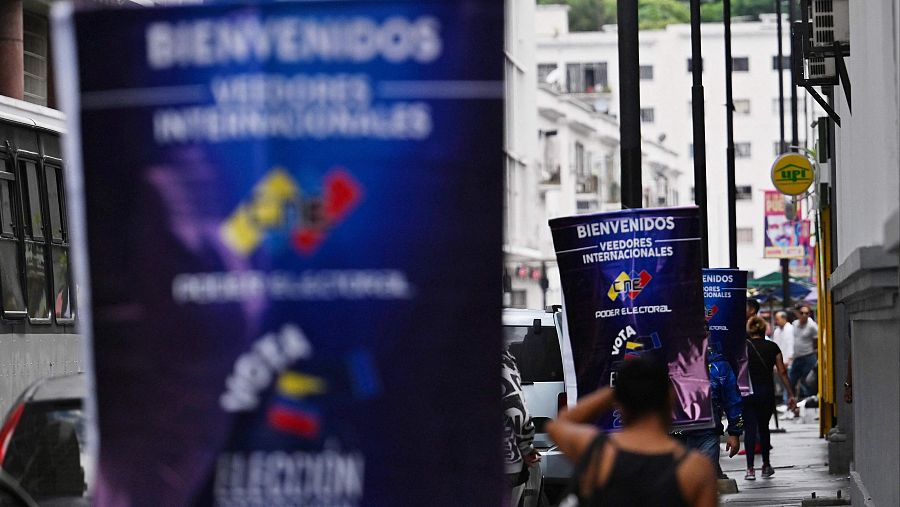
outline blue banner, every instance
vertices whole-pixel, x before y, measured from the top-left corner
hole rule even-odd
[[[57,13],[63,81],[80,84],[80,95],[69,97],[73,210],[86,217],[89,278],[81,279],[93,311],[92,342],[101,446],[95,505],[342,506],[499,505],[503,488],[499,380],[503,178],[503,3],[499,1],[286,2]]]
[[[710,347],[721,353],[731,365],[736,377],[739,390],[743,397],[752,393],[747,360],[746,333],[747,272],[733,269],[703,269],[703,287],[706,319],[710,335],[709,340]]]
[[[677,399],[673,416],[675,425],[682,428],[709,427],[712,423],[708,376],[705,363],[706,340],[704,327],[701,279],[699,213],[696,207],[631,210],[560,218],[550,221],[561,279],[568,346],[564,346],[564,353],[571,356],[574,369],[567,377],[576,379],[577,396],[583,396],[602,386],[614,385],[617,367],[632,357],[651,355],[668,364]],[[618,428],[623,424],[617,412],[603,418],[598,424],[608,429]]]

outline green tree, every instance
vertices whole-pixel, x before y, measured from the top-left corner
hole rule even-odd
[[[572,31],[596,31],[600,29],[601,25],[606,24],[615,23],[615,0],[612,3],[612,8],[610,11],[608,6],[609,2],[605,0],[538,0],[538,4],[568,4],[570,8],[569,13],[569,29]]]
[[[682,2],[675,0],[640,0],[638,6],[639,29],[656,29],[663,28],[669,24],[676,23],[686,23],[690,22],[690,11],[688,5]]]
[[[710,2],[701,4],[700,8],[701,12],[701,21],[706,22],[721,22],[723,19],[723,8],[721,2]]]
[[[570,31],[595,31],[605,24],[616,24],[616,0],[538,0],[538,4],[566,4],[570,5],[569,18]],[[688,23],[690,19],[690,0],[639,0],[639,24],[641,29],[657,29],[673,23]],[[747,16],[754,17],[766,13],[775,12],[774,0],[732,0],[732,16]],[[701,0],[701,19],[705,22],[717,22],[723,19],[721,0]],[[785,5],[782,12],[788,12]]]

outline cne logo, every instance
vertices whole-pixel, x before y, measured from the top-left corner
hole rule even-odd
[[[635,275],[632,271],[630,275],[623,271],[614,280],[607,294],[611,301],[615,301],[618,297],[623,301],[627,298],[635,299],[649,283],[653,278],[646,270],[642,270],[639,274]]]
[[[711,320],[718,311],[718,309],[717,305],[713,305],[712,307],[705,306],[705,319],[707,322]]]
[[[283,168],[274,168],[255,185],[250,196],[220,226],[219,234],[224,243],[234,252],[244,256],[252,255],[269,236],[286,234],[293,249],[301,255],[310,256],[321,246],[330,231],[344,219],[358,204],[362,196],[361,185],[343,168],[334,168],[324,176],[321,195],[304,192],[296,180]]]

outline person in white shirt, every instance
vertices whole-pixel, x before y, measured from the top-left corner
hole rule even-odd
[[[794,329],[792,324],[788,321],[786,312],[780,311],[775,314],[775,328],[773,331],[772,341],[776,343],[782,351],[785,367],[789,369],[794,357]],[[783,399],[785,406],[788,402],[788,389],[783,389]]]
[[[789,379],[794,389],[800,383],[799,392],[801,399],[813,394],[806,387],[803,381],[810,372],[817,366],[818,327],[814,320],[810,317],[811,311],[809,307],[804,305],[799,308],[799,317],[793,327],[794,349],[793,360],[789,372]]]
[[[789,367],[794,357],[794,330],[793,326],[787,319],[787,314],[783,311],[778,311],[775,317],[775,327],[772,338],[782,351],[785,365]]]

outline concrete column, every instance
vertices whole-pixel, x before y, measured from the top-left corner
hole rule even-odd
[[[23,35],[23,21],[22,0],[1,0],[0,5],[0,63],[0,95],[22,100],[24,96],[24,58]]]

